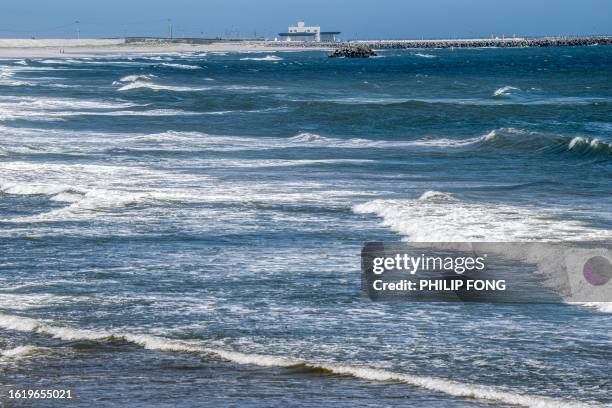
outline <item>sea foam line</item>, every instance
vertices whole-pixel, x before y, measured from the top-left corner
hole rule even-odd
[[[247,353],[203,346],[190,341],[175,340],[153,335],[115,332],[104,330],[91,330],[57,326],[26,317],[0,314],[0,327],[9,330],[38,333],[67,341],[121,339],[135,344],[149,350],[205,354],[215,356],[242,365],[254,365],[264,367],[301,367],[318,371],[322,370],[331,374],[351,376],[360,379],[383,382],[393,381],[447,394],[459,398],[471,398],[535,408],[585,408],[597,406],[550,397],[519,394],[495,387],[461,383],[456,381],[395,372],[384,369],[304,360],[295,358],[253,353]]]
[[[267,55],[264,57],[244,57],[239,59],[242,61],[249,61],[247,60],[254,61],[282,61],[283,59],[282,57],[271,55]]]
[[[178,86],[162,85],[147,81],[137,80],[136,81],[128,83],[117,90],[120,91],[125,91],[129,90],[142,88],[146,88],[154,90],[162,90],[179,92],[183,92],[200,91],[209,90],[209,87],[194,87]]]
[[[8,358],[15,359],[26,357],[37,352],[47,350],[47,348],[30,345],[26,345],[24,346],[18,346],[10,349],[0,350],[0,357],[4,358]]]
[[[172,63],[162,63],[161,65],[165,67],[183,69],[193,70],[202,69],[202,67],[201,66]]]

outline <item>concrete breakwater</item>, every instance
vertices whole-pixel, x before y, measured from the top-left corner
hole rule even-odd
[[[361,44],[346,47],[338,48],[328,55],[331,58],[367,58],[378,55],[369,47]]]
[[[497,48],[545,47],[566,46],[612,45],[612,37],[605,37],[568,37],[540,38],[468,39],[422,40],[383,40],[361,41],[349,41],[329,43],[287,42],[275,42],[270,44],[275,46],[288,47],[337,48],[344,48],[358,45],[362,45],[374,49],[430,49],[435,48],[439,49],[444,48],[480,48],[484,47]]]

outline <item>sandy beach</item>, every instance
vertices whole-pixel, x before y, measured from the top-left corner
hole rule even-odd
[[[156,54],[186,52],[248,52],[289,50],[285,47],[277,46],[272,42],[262,41],[226,41],[212,42],[208,44],[194,44],[174,42],[127,42],[123,39],[36,39],[32,40],[24,39],[0,39],[0,58],[28,58],[51,57],[87,57],[99,55],[120,54]],[[301,48],[293,46],[290,50],[298,50]]]

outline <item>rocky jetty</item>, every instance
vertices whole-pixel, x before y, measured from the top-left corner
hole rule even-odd
[[[347,46],[339,48],[335,50],[331,53],[329,55],[330,58],[367,58],[377,55],[370,47],[363,45],[351,46]]]
[[[269,43],[270,46],[279,47],[293,47],[332,48],[336,50],[329,57],[364,57],[360,50],[366,49],[373,53],[372,49],[380,50],[387,49],[433,49],[456,48],[480,48],[484,47],[501,48],[544,47],[573,46],[612,45],[612,36],[594,36],[592,37],[561,37],[539,38],[507,38],[473,39],[419,40],[385,40],[350,42],[323,43],[307,42],[277,42]]]
[[[511,48],[534,47],[576,46],[607,45],[612,45],[612,37],[561,37],[559,38],[520,38],[457,40],[387,41],[376,41],[368,42],[367,45],[377,49],[395,49],[416,48],[420,49],[463,48],[477,48],[481,47],[492,48]]]

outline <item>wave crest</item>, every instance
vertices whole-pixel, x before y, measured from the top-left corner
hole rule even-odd
[[[121,82],[134,82],[140,80],[146,81],[156,77],[155,75],[149,74],[142,74],[140,75],[128,75],[123,77],[118,81]]]
[[[94,340],[101,341],[113,339],[121,339],[147,349],[171,352],[198,353],[207,354],[240,364],[267,367],[278,367],[285,368],[300,367],[307,368],[314,372],[339,375],[380,382],[394,381],[435,391],[462,398],[471,398],[529,407],[550,408],[586,408],[592,406],[587,404],[543,396],[527,395],[490,386],[462,383],[457,381],[390,371],[385,369],[325,362],[303,360],[297,358],[235,351],[209,347],[193,341],[177,340],[145,334],[135,334],[127,332],[112,332],[105,330],[94,330],[55,326],[29,318],[0,314],[0,327],[10,330],[35,332],[68,341],[83,340]]]
[[[423,58],[430,59],[437,58],[437,56],[435,55],[424,53],[415,53],[414,55],[418,57]]]
[[[42,347],[35,346],[29,345],[23,346],[18,346],[11,349],[0,350],[0,357],[16,359],[14,358],[21,358],[26,357],[39,352],[46,350],[46,348]]]
[[[154,90],[161,90],[179,92],[184,92],[201,91],[208,90],[211,88],[203,87],[195,87],[179,86],[163,85],[155,83],[148,81],[136,80],[120,87],[117,91],[125,91],[142,88]]]
[[[172,63],[162,63],[161,66],[172,68],[182,69],[191,70],[195,70],[202,69],[202,67],[201,66],[191,65]]]
[[[520,90],[519,88],[511,86],[505,86],[500,88],[499,88],[494,92],[493,96],[496,97],[503,97],[508,96],[512,94],[512,91],[516,91]]]
[[[450,193],[443,192],[431,190],[425,192],[420,196],[419,201],[446,201],[457,200],[456,196]]]
[[[575,137],[568,143],[568,150],[578,152],[584,154],[603,154],[608,155],[612,154],[612,143],[602,141],[596,138],[591,139],[583,137]]]
[[[593,228],[581,221],[567,219],[563,221],[556,220],[561,210],[545,209],[497,204],[444,199],[433,199],[392,200],[378,199],[353,206],[353,211],[357,214],[374,214],[382,219],[382,225],[414,242],[511,242],[549,240],[555,241],[564,240],[593,240],[610,239],[612,235],[609,231]],[[425,198],[440,196],[436,193],[425,193]]]
[[[292,142],[304,142],[302,143],[319,142],[326,141],[330,140],[330,139],[317,134],[305,132],[306,133],[301,133],[297,135],[290,138],[288,139]]]
[[[284,59],[283,58],[278,56],[272,55],[267,55],[264,57],[246,57],[239,59],[242,61],[249,61],[247,60],[254,61],[281,61]]]

